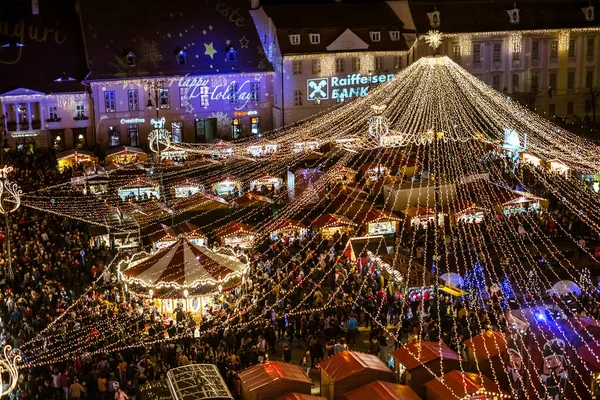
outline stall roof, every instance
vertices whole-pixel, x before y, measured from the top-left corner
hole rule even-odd
[[[438,398],[446,400],[462,400],[470,396],[481,393],[484,391],[495,394],[500,394],[507,397],[507,393],[502,390],[499,385],[483,375],[455,370],[445,373],[441,378],[436,378],[425,383],[425,386],[436,394]]]
[[[352,251],[355,258],[368,256],[367,252],[373,253],[373,256],[381,256],[389,254],[386,241],[384,237],[380,235],[376,236],[362,237],[350,238],[346,246],[346,250]]]
[[[232,222],[215,229],[217,236],[222,237],[228,237],[236,234],[243,233],[247,233],[254,234],[255,230],[253,226],[248,224],[240,223],[236,222]]]
[[[410,371],[425,364],[437,359],[452,360],[460,360],[460,356],[446,345],[442,343],[418,340],[410,343],[396,350],[391,353],[393,357]]]
[[[352,376],[362,371],[367,370],[377,371],[382,374],[388,374],[393,375],[393,373],[377,356],[369,354],[347,350],[346,350],[324,360],[319,363],[322,369],[330,376],[333,381],[339,381]]]
[[[123,185],[118,187],[118,189],[140,188],[143,187],[158,187],[159,185],[158,183],[149,178],[143,177],[139,177]]]
[[[269,232],[276,232],[288,230],[297,230],[306,229],[306,227],[301,221],[293,219],[283,218],[279,218],[274,220],[272,224],[267,228]]]
[[[590,367],[594,369],[593,373],[594,372],[600,372],[600,361],[599,357],[600,353],[600,342],[596,341],[586,344],[588,345],[581,346],[577,349],[577,353],[580,358]]]
[[[266,196],[261,195],[254,193],[247,192],[241,196],[234,198],[230,203],[233,208],[237,208],[253,206],[261,206],[273,203],[273,200]]]
[[[197,211],[202,210],[221,209],[228,208],[229,206],[226,200],[220,197],[207,193],[198,192],[189,197],[173,199],[172,207],[179,212],[189,211],[193,210]]]
[[[320,230],[328,227],[337,226],[356,226],[356,224],[347,217],[335,214],[327,213],[328,214],[323,214],[313,220],[312,223],[313,228]]]
[[[375,208],[371,208],[369,211],[360,213],[356,216],[355,220],[359,225],[371,223],[381,221],[400,221],[400,218],[394,214],[390,212],[381,210]]]
[[[167,373],[168,385],[175,400],[234,400],[216,365],[212,364],[192,364],[171,369]]]
[[[92,152],[87,150],[77,149],[72,149],[57,154],[56,157],[58,161],[65,159],[71,158],[75,158],[78,155],[83,155],[94,158],[98,158],[96,154]]]
[[[147,155],[142,149],[135,147],[130,146],[126,146],[122,145],[124,146],[119,146],[112,149],[107,150],[106,152],[106,156],[108,157],[117,155],[136,154],[142,154]]]
[[[279,380],[300,382],[312,385],[311,381],[306,375],[299,365],[273,361],[267,361],[267,362],[250,367],[238,373],[238,375],[248,391],[252,392],[273,382]]]
[[[168,226],[164,224],[159,224],[155,226],[151,231],[153,232],[150,237],[152,242],[163,240],[165,237],[169,237],[175,240],[181,237],[191,238],[195,238],[199,237],[206,238],[206,237],[202,232],[199,227],[187,221],[181,223],[174,226]]]
[[[381,381],[375,381],[349,392],[345,394],[346,400],[366,400],[364,399],[373,400],[422,400],[409,386],[393,383]]]
[[[415,205],[408,207],[409,208],[404,210],[401,212],[411,218],[416,217],[430,215],[434,215],[434,210],[430,208],[422,206],[423,205],[417,204],[419,205]]]
[[[504,334],[493,330],[489,330],[478,335],[464,342],[465,345],[473,349],[478,355],[484,359],[488,359],[504,352],[507,350],[507,342]]]

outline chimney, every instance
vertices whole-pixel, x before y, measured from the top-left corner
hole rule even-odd
[[[251,9],[254,10],[260,8],[260,0],[250,0],[251,5]]]

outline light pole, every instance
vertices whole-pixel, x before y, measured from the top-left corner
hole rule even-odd
[[[166,99],[160,95],[162,90],[164,90],[164,80],[150,80],[145,82],[146,89],[148,93],[148,100],[146,108],[150,111],[154,108],[154,104],[156,104],[156,120],[153,120],[155,130],[164,129],[164,118],[160,119],[159,116],[159,110],[164,107],[168,105]],[[159,139],[160,135],[156,133],[155,137],[152,138],[156,140],[157,163],[161,162],[160,161],[160,150]],[[156,126],[162,121],[162,126]]]
[[[14,281],[14,273],[12,267],[12,257],[11,250],[9,221],[8,214],[17,210],[20,205],[20,196],[22,195],[22,191],[18,188],[17,184],[8,180],[8,175],[14,168],[7,166],[3,166],[0,170],[0,178],[3,178],[0,182],[0,213],[4,214],[6,229],[6,236],[5,238],[7,246],[8,264],[8,268],[10,279]]]

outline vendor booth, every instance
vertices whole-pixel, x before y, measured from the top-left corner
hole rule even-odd
[[[362,165],[359,169],[362,175],[365,180],[375,181],[381,178],[390,174],[390,170],[384,165],[377,163],[367,163]]]
[[[183,238],[179,238],[175,243],[152,254],[139,253],[130,260],[122,260],[118,265],[119,276],[128,285],[127,289],[141,296],[148,297],[155,301],[155,306],[162,313],[171,314],[179,305],[185,312],[202,313],[207,304],[213,304],[214,296],[231,289],[240,284],[242,280],[242,276],[246,271],[247,265],[232,257],[211,250],[203,246],[198,246]]]
[[[342,168],[337,168],[333,174],[333,178],[336,182],[340,182],[344,185],[356,183],[356,179],[357,171],[353,169],[346,167],[340,167]]]
[[[224,196],[232,197],[236,197],[240,195],[242,186],[240,181],[227,179],[213,184],[212,187],[213,193],[217,196],[223,197]]]
[[[400,218],[390,212],[372,208],[368,211],[357,214],[355,220],[364,232],[366,236],[381,235],[393,235],[398,229]]]
[[[256,234],[253,226],[242,223],[232,222],[216,229],[216,234],[218,239],[222,246],[238,247],[243,248],[248,248],[252,247]]]
[[[419,204],[408,207],[402,212],[407,218],[411,225],[420,225],[424,228],[428,227],[429,223],[434,224],[436,216],[434,208],[425,207]],[[442,226],[444,223],[445,214],[440,212],[439,211],[437,215],[438,219],[438,225]]]
[[[235,198],[229,202],[231,208],[256,207],[268,205],[273,204],[273,200],[268,197],[258,194],[249,192]]]
[[[273,400],[288,393],[292,392],[304,394],[311,394],[312,383],[303,370],[300,365],[268,360],[264,362],[250,367],[237,373],[241,381],[242,393],[241,400]]]
[[[247,146],[247,152],[253,157],[267,157],[276,154],[278,149],[278,144],[268,141],[265,139],[260,139]]]
[[[489,330],[481,333],[464,342],[466,349],[466,370],[473,372],[479,372],[488,377],[493,379],[494,377],[505,387],[509,387],[509,380],[505,366],[508,361],[508,344],[505,334],[497,331]]]
[[[149,200],[153,198],[160,199],[160,188],[158,183],[148,178],[140,177],[128,183],[117,188],[118,196],[124,201],[130,200],[134,201]]]
[[[104,168],[98,165],[90,166],[84,171],[75,171],[71,179],[71,184],[79,190],[85,195],[90,194],[103,194],[108,192],[109,186],[109,175],[104,169]]]
[[[552,172],[565,175],[569,174],[570,168],[563,162],[557,159],[553,159],[548,161],[547,164],[548,169]]]
[[[169,186],[172,188],[172,193],[174,196],[174,198],[186,198],[194,195],[199,192],[204,192],[204,186],[199,180],[185,177],[181,177],[170,182]]]
[[[142,162],[147,160],[148,156],[143,150],[136,147],[126,146],[121,146],[108,150],[106,153],[105,161],[107,164],[112,163],[120,165],[131,164]]]
[[[449,215],[453,216],[452,220],[453,220],[456,225],[460,222],[473,223],[481,223],[486,215],[486,209],[477,205],[473,202],[461,201],[457,199],[457,200],[445,208]]]
[[[211,146],[211,150],[210,154],[211,158],[216,159],[223,159],[231,157],[233,154],[233,149],[230,143],[222,141]]]
[[[265,176],[255,180],[250,181],[250,191],[259,191],[265,194],[275,192],[279,190],[282,186],[283,181],[281,178],[273,176]]]
[[[294,153],[305,153],[309,152],[316,151],[318,150],[320,146],[320,142],[306,138],[292,144],[292,149]]]
[[[323,238],[330,238],[337,232],[341,235],[347,233],[351,234],[356,226],[356,224],[347,217],[335,214],[331,214],[323,214],[313,220],[311,224],[313,229],[321,234]]]
[[[344,250],[344,255],[352,261],[361,260],[362,258],[363,266],[372,257],[381,257],[389,254],[387,242],[383,236],[370,236],[366,237],[360,237],[350,238]]]
[[[199,227],[186,221],[174,226],[168,226],[164,224],[160,224],[156,225],[150,229],[150,237],[153,249],[158,250],[169,246],[173,244],[182,237],[194,244],[198,246],[206,246],[207,242],[207,238],[202,232]]]
[[[77,149],[73,149],[57,154],[56,156],[59,170],[62,172],[63,170],[72,168],[76,168],[82,165],[85,167],[89,167],[98,164],[98,158],[93,152],[85,150]]]
[[[168,160],[176,162],[183,162],[187,160],[188,158],[188,152],[184,150],[171,148],[167,148],[166,150],[161,151],[160,155],[161,159],[161,161]]]
[[[278,218],[271,223],[267,228],[270,234],[270,238],[274,241],[280,239],[292,238],[297,237],[303,238],[307,232],[307,228],[301,221],[293,219],[283,218]]]
[[[490,379],[483,375],[455,370],[453,370],[443,375],[441,379],[437,378],[425,383],[427,400],[467,400],[476,399],[497,400],[510,398],[509,394],[501,389],[499,385]]]
[[[184,198],[177,198],[172,201],[171,205],[171,209],[175,210],[178,212],[192,212],[219,209],[224,209],[229,208],[228,202],[223,198],[206,193],[199,192],[191,196]]]
[[[525,153],[521,153],[521,157],[523,162],[531,165],[535,167],[537,167],[541,165],[542,161],[541,159],[534,155],[533,154],[524,152]]]
[[[377,380],[379,381],[372,382],[359,388],[345,394],[345,400],[363,400],[367,399],[372,400],[423,400],[408,386]]]

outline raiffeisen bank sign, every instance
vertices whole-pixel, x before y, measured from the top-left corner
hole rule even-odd
[[[307,100],[317,100],[338,99],[343,100],[349,98],[366,96],[370,87],[375,84],[387,82],[396,76],[395,74],[375,75],[364,76],[360,74],[353,74],[346,77],[338,77],[334,76],[330,78],[325,77],[323,78],[307,79]]]

